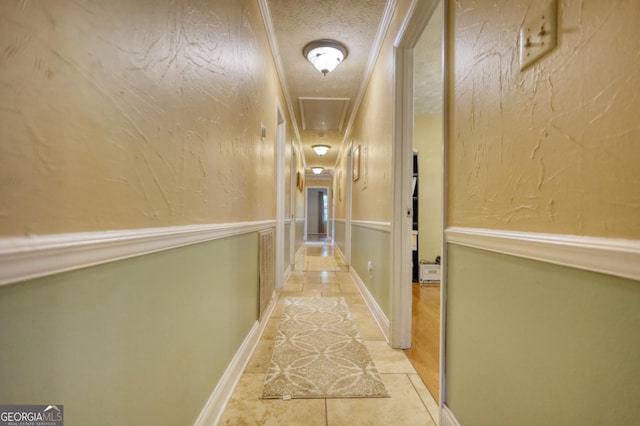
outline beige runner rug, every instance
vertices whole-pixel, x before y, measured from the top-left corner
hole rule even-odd
[[[304,260],[303,271],[339,271],[340,269],[334,257],[330,256],[305,256]]]
[[[344,297],[330,298],[287,297],[277,336],[270,366],[263,387],[262,398],[321,398],[388,397],[389,395],[368,351],[353,322]]]

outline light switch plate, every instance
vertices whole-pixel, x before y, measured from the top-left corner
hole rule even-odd
[[[520,30],[520,40],[519,47],[520,69],[523,70],[553,49],[557,44],[557,0],[552,0],[546,8],[525,22],[523,26]]]

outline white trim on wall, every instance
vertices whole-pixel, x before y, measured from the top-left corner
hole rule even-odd
[[[390,324],[388,319],[362,280],[357,273],[354,268],[349,268],[349,271],[357,286],[369,310],[374,318],[385,338],[387,342],[389,342],[390,330]]]
[[[343,263],[345,258],[344,254],[340,248],[337,244],[334,245],[335,253],[338,257]]]
[[[126,230],[89,232],[0,239],[0,286],[40,277],[120,260],[222,238],[260,231],[275,226],[275,221],[240,222],[220,224],[194,225]]]
[[[445,230],[447,243],[456,244],[560,265],[595,272],[607,274],[640,281],[640,241],[557,234],[552,234],[459,227],[450,227]]]
[[[274,294],[270,303],[265,312],[264,319],[262,322],[256,321],[254,325],[240,347],[215,388],[194,424],[196,426],[203,426],[216,425],[219,421],[230,398],[241,376],[257,346],[264,332],[275,307],[277,303],[277,299]]]
[[[445,405],[443,405],[441,411],[441,416],[440,414],[441,420],[441,426],[461,426],[449,408]]]
[[[275,98],[276,116],[276,164],[276,220],[275,243],[275,288],[280,289],[284,284],[284,249],[285,245],[284,236],[285,206],[285,195],[286,191],[285,182],[286,154],[285,156],[286,144],[286,120],[278,97]]]
[[[385,232],[391,232],[391,226],[390,222],[369,221],[355,220],[351,221],[352,226],[357,226],[377,230]]]
[[[223,412],[252,353],[260,338],[260,324],[257,320],[240,347],[212,393],[200,414],[196,420],[193,426],[203,426],[216,425]],[[265,324],[269,321],[262,321]]]

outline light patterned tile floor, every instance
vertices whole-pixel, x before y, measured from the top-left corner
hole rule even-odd
[[[322,256],[335,256],[334,247],[326,244],[307,244],[300,250],[294,270],[279,294],[278,300],[260,341],[233,393],[218,424],[225,425],[321,425],[325,426],[356,425],[418,425],[435,426],[438,422],[438,407],[411,364],[402,351],[393,349],[387,344],[382,333],[367,308],[355,284],[343,262],[336,256],[341,272],[301,272],[305,255]],[[289,296],[345,297],[357,327],[392,398],[298,399],[288,401],[259,399],[264,379],[269,366],[275,338],[285,299]]]

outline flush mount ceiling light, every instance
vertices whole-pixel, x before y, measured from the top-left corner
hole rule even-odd
[[[317,155],[322,156],[323,156],[327,153],[330,148],[330,146],[326,145],[318,144],[320,145],[313,145],[312,148],[316,153]]]
[[[347,49],[339,42],[332,40],[323,39],[310,42],[304,47],[303,52],[304,57],[308,59],[313,64],[315,68],[326,76],[326,74],[334,70],[347,56]]]
[[[322,167],[311,167],[312,172],[315,174],[319,174],[323,172],[324,168]]]

